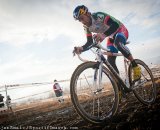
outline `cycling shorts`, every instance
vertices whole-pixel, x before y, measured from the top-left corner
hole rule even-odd
[[[129,34],[127,28],[122,24],[119,28],[115,33],[114,35],[116,38],[116,35],[122,35],[120,36],[124,37],[124,41],[123,44],[125,44],[128,38]],[[107,41],[107,49],[111,50],[109,51],[113,53],[118,53],[118,49],[114,46],[114,40],[116,39],[112,38],[108,38]]]

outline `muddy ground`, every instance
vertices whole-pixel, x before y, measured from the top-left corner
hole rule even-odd
[[[119,129],[124,130],[130,129],[135,130],[151,130],[151,129],[155,130],[159,128],[160,128],[160,83],[157,83],[158,93],[157,99],[155,103],[151,106],[145,106],[138,101],[137,100],[134,96],[133,93],[128,94],[126,99],[123,99],[119,106],[119,109],[117,115],[108,121],[106,121],[103,125],[99,125],[91,124],[83,120],[76,112],[72,104],[69,99],[67,100],[62,104],[58,104],[58,102],[54,102],[51,100],[43,103],[39,102],[38,104],[34,105],[32,103],[32,107],[25,109],[18,109],[8,112],[8,114],[1,114],[0,117],[0,128],[3,129],[70,129],[91,130],[100,130],[98,129],[107,130],[116,130],[114,129],[121,130]],[[54,107],[57,106],[59,107]]]

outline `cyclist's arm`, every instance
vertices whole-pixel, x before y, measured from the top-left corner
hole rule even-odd
[[[85,32],[87,40],[87,41],[82,47],[84,52],[85,51],[89,49],[87,49],[91,44],[92,46],[93,41],[92,34],[89,30],[88,28],[84,27]]]
[[[110,26],[108,30],[105,32],[103,33],[107,36],[110,36],[112,34],[119,28],[119,24],[115,21],[109,16],[106,16],[105,21],[104,19],[104,23]]]

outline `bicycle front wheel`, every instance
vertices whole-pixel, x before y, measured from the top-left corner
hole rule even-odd
[[[108,70],[108,69],[103,66],[102,69],[102,73],[100,74],[98,63],[94,62],[86,62],[84,63],[83,63],[79,66],[77,68],[74,72],[71,79],[70,88],[71,99],[74,106],[78,114],[84,119],[91,123],[101,124],[102,123],[108,118],[116,114],[118,108],[119,102],[119,97],[118,88],[113,76]],[[99,79],[99,74],[103,78]]]
[[[133,79],[133,73],[131,63],[130,65],[128,70],[129,70],[128,72],[130,85],[133,87],[133,92],[137,99],[142,103],[146,105],[150,105],[150,104],[154,103],[154,102],[156,98],[157,93],[156,90],[156,85],[154,79],[154,78],[151,71],[147,65],[142,61],[138,59],[135,59],[135,61],[141,68],[141,77],[138,81],[134,82]]]

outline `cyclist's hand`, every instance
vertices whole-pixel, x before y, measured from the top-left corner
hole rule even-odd
[[[102,33],[98,33],[93,35],[94,40],[98,43],[103,41],[106,37],[106,35]]]
[[[81,54],[82,50],[83,52],[83,47],[74,47],[73,54],[74,57],[75,55],[76,54]]]

